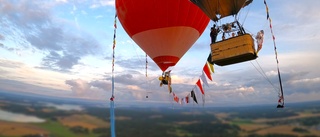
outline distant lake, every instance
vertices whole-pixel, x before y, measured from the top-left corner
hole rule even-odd
[[[40,123],[45,122],[45,120],[34,116],[30,116],[23,114],[14,113],[6,111],[0,109],[0,120],[15,122],[28,123]]]
[[[58,104],[60,105],[51,103],[46,103],[45,102],[46,106],[53,107],[59,110],[63,110],[67,111],[74,110],[80,111],[84,109],[80,106],[78,105],[63,104]]]

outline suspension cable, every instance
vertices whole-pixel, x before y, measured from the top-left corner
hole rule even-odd
[[[264,80],[267,80],[272,87],[277,91],[280,89],[276,87],[267,76],[265,73],[265,72],[260,65],[257,60],[255,60],[258,65],[260,69],[260,71],[252,62],[252,61],[249,62],[253,65],[251,66],[255,66],[254,67],[260,74],[261,75],[266,79]]]
[[[243,27],[245,20],[246,20],[249,13],[251,9],[251,4],[249,4],[249,9],[248,9],[244,19],[241,25],[243,25],[240,27]],[[244,6],[244,5],[243,4],[243,6]],[[241,13],[241,10],[240,11]]]

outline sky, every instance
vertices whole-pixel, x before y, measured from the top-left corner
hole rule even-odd
[[[13,0],[0,0],[0,91],[7,92],[23,93],[62,98],[108,101],[111,95],[112,59],[112,50],[114,30],[115,0],[109,0]],[[299,102],[320,100],[320,65],[319,60],[320,41],[319,28],[320,16],[319,11],[320,1],[316,0],[303,1],[299,0],[267,0],[278,55],[279,65],[284,93],[285,102]],[[263,47],[256,60],[223,67],[215,66],[215,71],[212,75],[214,81],[209,81],[209,87],[204,86],[205,94],[205,106],[221,106],[226,105],[230,106],[260,104],[277,104],[279,84],[274,46],[263,0],[254,0],[252,4],[242,9],[237,17],[248,33],[254,35],[262,29],[265,33]],[[173,104],[172,97],[168,92],[167,87],[159,87],[158,78],[162,73],[158,66],[148,57],[148,77],[146,77],[145,60],[145,54],[134,41],[130,38],[117,20],[115,59],[115,104],[140,104],[153,106],[159,104]],[[172,89],[181,98],[189,94],[202,73],[202,68],[210,51],[210,44],[209,29],[214,23],[210,22],[201,36],[180,60],[172,71]],[[225,23],[235,18],[231,17],[225,19],[220,23]],[[196,90],[198,98],[202,102],[200,92]]]

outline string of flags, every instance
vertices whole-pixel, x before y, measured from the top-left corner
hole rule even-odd
[[[117,14],[115,14],[114,21],[114,34],[113,39],[112,54],[112,95],[110,99],[112,102],[114,99],[114,73],[115,57],[115,53],[116,41],[116,37],[117,21]]]
[[[202,96],[203,105],[205,102],[205,92],[203,86],[204,85],[206,85],[208,88],[209,86],[207,79],[209,79],[211,82],[212,80],[211,74],[214,73],[214,69],[213,64],[211,64],[208,62],[206,62],[203,68],[202,75],[200,76],[195,84],[194,88],[184,97],[183,98],[179,98],[172,90],[173,100],[176,102],[180,104],[184,103],[187,104],[190,102],[190,97],[192,98],[194,102],[198,104],[198,102],[195,91],[196,89],[197,88],[200,92]]]
[[[114,108],[115,110],[114,103],[114,98],[115,100],[114,91],[114,82],[115,84],[114,77],[114,72],[115,56],[116,39],[117,20],[117,14],[115,14],[114,21],[114,32],[112,51],[113,49],[112,57],[112,94],[110,98],[110,123],[111,137],[116,137],[115,126],[115,113]]]
[[[268,6],[266,2],[266,0],[264,0],[264,2],[266,9],[267,16],[267,20],[269,20],[271,34],[272,34],[273,43],[274,47],[275,57],[277,65],[278,76],[280,85],[280,89],[278,97],[279,97],[278,101],[278,105],[277,108],[283,108],[284,106],[284,97],[282,85],[280,72],[279,69],[279,64],[277,50],[276,46],[275,37],[273,32],[272,21],[269,14],[269,10]]]

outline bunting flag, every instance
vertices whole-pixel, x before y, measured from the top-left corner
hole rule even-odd
[[[209,87],[209,85],[205,76],[203,72],[202,75],[200,77],[204,84],[208,87]]]
[[[196,97],[196,96],[193,90],[191,92],[191,97],[193,98],[194,102],[196,102],[198,104]]]
[[[117,22],[116,17],[117,19],[117,14],[115,14],[114,27],[116,30],[117,26]]]
[[[211,72],[208,65],[207,64],[206,62],[203,68],[203,72],[204,71],[208,78],[209,79],[212,81]]]
[[[112,55],[112,98],[114,98],[114,70],[115,58],[115,54],[116,40],[116,31],[117,27],[116,29],[117,18],[117,14],[115,15],[114,24],[114,34],[113,41],[112,52],[113,50]],[[113,99],[112,100],[113,102]]]
[[[189,103],[189,95],[185,97],[185,102],[186,104]]]
[[[211,63],[207,61],[204,66],[202,74],[196,83],[196,84],[198,87],[198,89],[193,88],[191,92],[191,98],[193,98],[194,102],[198,103],[194,90],[198,90],[199,89],[202,95],[203,104],[204,106],[205,100],[205,95],[204,90],[202,84],[203,83],[204,84],[209,87],[209,85],[207,79],[207,78],[211,80],[212,81],[211,73],[215,72],[214,71],[213,64],[209,64]],[[176,102],[181,104],[184,103],[186,104],[189,103],[189,98],[190,92],[186,97],[179,99],[179,97],[173,92],[172,92],[172,88],[171,88],[170,84],[168,84],[169,90],[170,93],[174,93],[173,94],[173,100]],[[201,81],[200,80],[201,78]],[[202,81],[202,83],[201,82]]]
[[[179,97],[174,93],[173,92],[174,102],[175,100],[178,104],[179,102]]]
[[[204,91],[200,80],[199,78],[196,84],[200,90],[203,95],[204,93]]]
[[[269,21],[271,34],[272,34],[273,43],[274,47],[275,57],[277,65],[278,76],[280,87],[280,89],[278,97],[279,97],[278,104],[277,108],[283,108],[284,106],[284,97],[282,84],[281,79],[281,75],[279,69],[279,65],[277,50],[276,45],[275,38],[272,27],[272,21],[269,15],[269,10],[268,6],[266,2],[266,0],[264,0],[264,3],[266,8],[267,18]]]
[[[213,64],[212,64],[209,62],[206,63],[209,65],[209,66],[212,73],[214,73],[214,68]]]
[[[113,49],[112,60],[112,74],[114,71],[114,67],[115,59],[114,61],[115,56],[115,52],[116,42],[116,33],[117,25],[116,27],[117,21],[117,14],[115,15],[114,26],[114,31],[113,42],[112,51]]]

